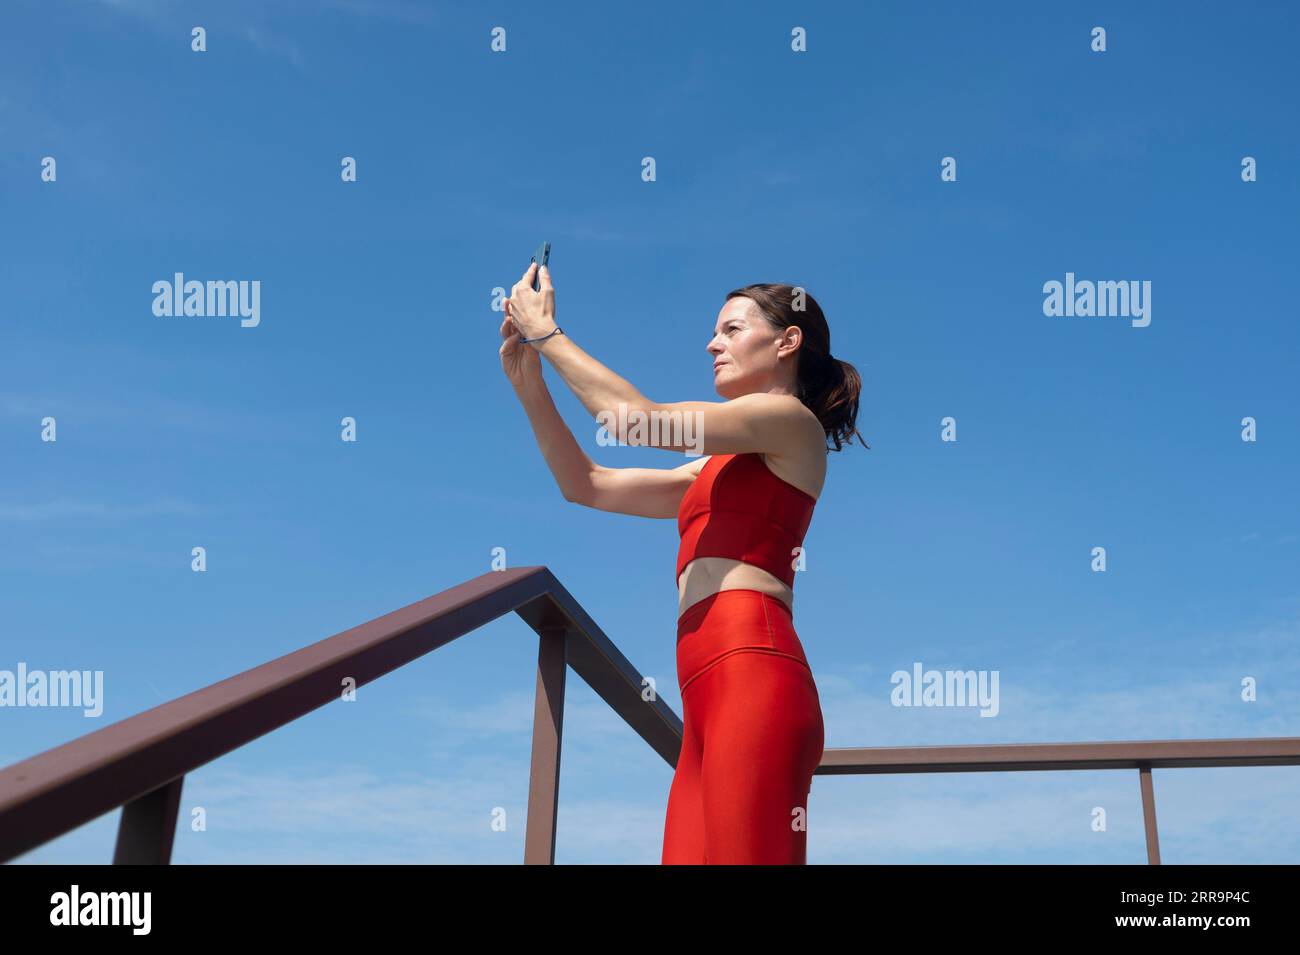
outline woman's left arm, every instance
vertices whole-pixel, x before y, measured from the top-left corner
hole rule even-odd
[[[764,452],[778,455],[798,452],[822,434],[808,408],[794,396],[756,393],[721,402],[690,401],[663,404],[650,400],[631,384],[582,350],[567,334],[560,333],[529,344],[548,359],[581,403],[620,443],[680,451],[689,455]],[[539,292],[530,288],[536,263],[532,264],[514,288],[505,306],[525,338],[543,337],[555,328],[554,291],[547,268],[541,270]]]

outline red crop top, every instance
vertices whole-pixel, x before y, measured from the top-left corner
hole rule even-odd
[[[687,489],[679,506],[678,525],[681,537],[676,568],[676,580],[693,558],[709,556],[732,558],[760,567],[792,587],[794,579],[794,549],[802,545],[817,500],[773,473],[758,453],[712,455]]]

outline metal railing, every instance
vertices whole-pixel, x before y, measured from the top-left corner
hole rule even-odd
[[[0,862],[12,859],[121,806],[114,864],[169,864],[185,774],[340,697],[346,678],[358,688],[513,610],[539,635],[539,649],[524,863],[554,863],[565,683],[569,666],[655,751],[673,768],[681,749],[683,723],[656,694],[643,699],[643,678],[547,568],[534,566],[491,572],[376,619],[0,770]],[[1300,764],[1300,738],[1240,739],[826,749],[817,775],[887,773],[1131,769],[1139,771],[1149,862],[1159,864],[1152,768]]]

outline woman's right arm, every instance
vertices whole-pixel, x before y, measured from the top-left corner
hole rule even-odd
[[[547,388],[536,350],[521,344],[508,314],[502,321],[500,355],[503,368],[529,419],[536,441],[565,499],[600,510],[654,518],[671,518],[676,516],[683,494],[706,460],[698,457],[675,469],[633,468],[608,468],[595,464],[580,447],[560,415]]]
[[[608,468],[594,463],[578,444],[557,409],[543,378],[539,374],[511,382],[529,419],[536,441],[564,497],[568,501],[606,511],[653,518],[676,518],[683,494],[704,462],[704,458],[696,458],[676,468]]]

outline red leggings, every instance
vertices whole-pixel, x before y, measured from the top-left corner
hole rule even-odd
[[[662,864],[806,864],[807,800],[813,774],[823,755],[824,729],[818,693],[788,608],[777,597],[748,588],[719,591],[690,606],[679,619],[676,656],[684,714],[684,739],[668,798]]]

